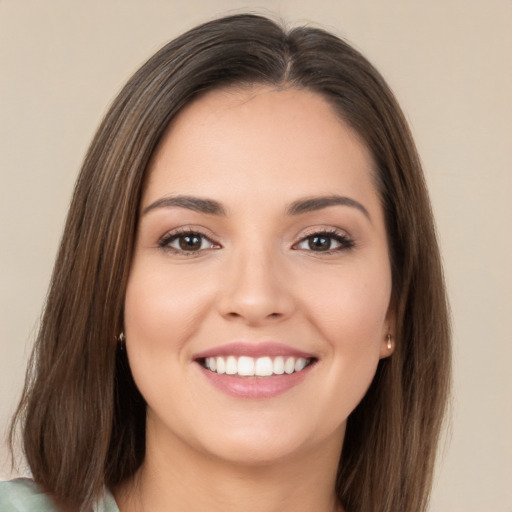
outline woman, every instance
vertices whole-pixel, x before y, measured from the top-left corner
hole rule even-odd
[[[23,447],[35,482],[17,481],[0,486],[2,510],[18,510],[13,502],[49,510],[102,510],[128,512],[143,510],[282,510],[368,512],[425,510],[431,483],[435,452],[447,396],[450,357],[448,315],[438,249],[421,167],[407,125],[389,89],[375,69],[354,48],[318,28],[298,28],[286,33],[268,18],[241,14],[197,27],[165,46],[134,75],[112,105],[90,148],[76,186],[27,383],[16,419],[23,422]]]

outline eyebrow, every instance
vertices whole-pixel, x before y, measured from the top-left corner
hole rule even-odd
[[[142,214],[144,215],[153,210],[158,208],[177,207],[183,208],[211,215],[226,216],[226,211],[220,202],[210,199],[200,198],[192,196],[179,195],[161,198],[152,203],[143,210]],[[371,222],[371,217],[367,209],[359,202],[349,197],[336,195],[320,196],[296,200],[286,209],[286,214],[293,216],[315,211],[334,206],[346,206],[355,208],[361,211]]]
[[[361,211],[371,222],[371,217],[368,211],[360,202],[348,197],[336,195],[331,195],[329,196],[323,196],[301,199],[293,202],[287,210],[287,215],[299,215],[305,213],[316,211],[332,206],[346,206],[355,208]]]
[[[185,196],[181,195],[179,196],[165,197],[157,200],[145,208],[142,213],[144,215],[153,210],[158,208],[175,207],[179,207],[195,211],[206,214],[221,216],[225,216],[226,212],[222,205],[218,202],[214,200],[201,198],[190,196]]]

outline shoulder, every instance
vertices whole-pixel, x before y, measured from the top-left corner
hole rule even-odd
[[[56,512],[57,510],[48,497],[33,481],[25,478],[20,478],[12,480],[0,482],[0,512],[32,512],[37,510],[39,512]]]
[[[0,512],[58,512],[58,510],[49,498],[34,481],[26,478],[20,478],[8,481],[0,481]],[[103,496],[94,509],[94,512],[120,512],[111,493],[106,490]]]

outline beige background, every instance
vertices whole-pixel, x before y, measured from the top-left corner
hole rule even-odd
[[[247,9],[276,14],[293,24],[311,22],[335,31],[353,43],[377,65],[394,89],[410,121],[424,163],[439,229],[453,311],[455,340],[455,382],[451,429],[439,464],[431,510],[443,512],[512,512],[512,272],[512,64],[512,1],[425,1],[360,0],[261,1],[254,3],[231,0],[158,1],[154,0],[0,0],[0,345],[0,431],[2,435],[20,392],[25,364],[44,297],[74,179],[87,146],[105,108],[130,74],[156,49],[183,30],[218,15]],[[0,446],[0,476],[9,476],[6,447]]]

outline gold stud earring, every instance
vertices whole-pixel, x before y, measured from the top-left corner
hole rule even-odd
[[[121,351],[124,350],[125,346],[125,337],[124,332],[121,332],[117,338],[119,345],[119,347]]]
[[[388,350],[391,350],[392,348],[392,335],[389,333],[387,336],[387,346]]]

